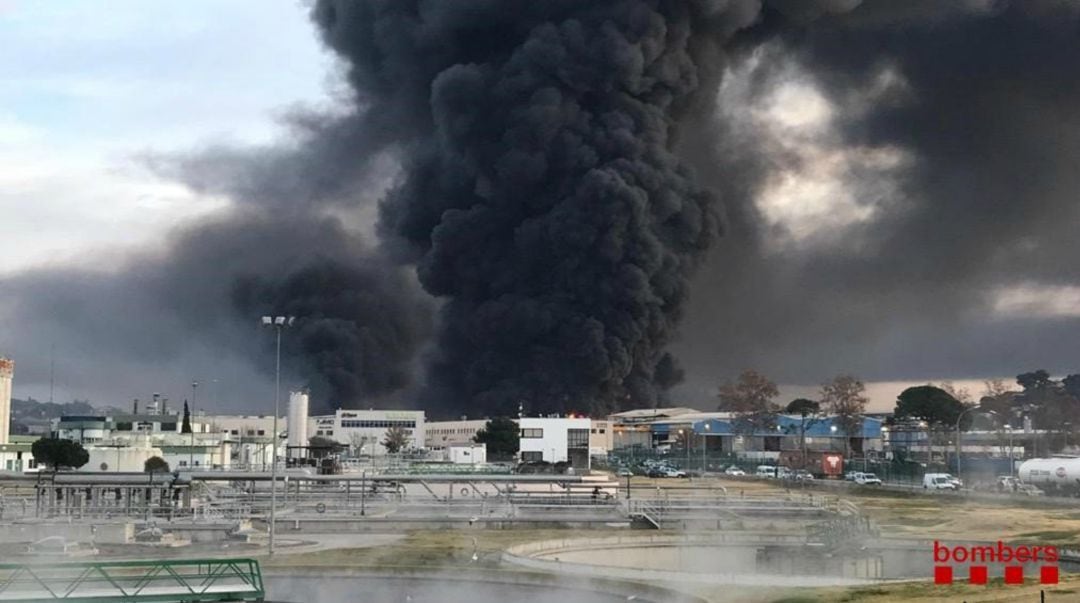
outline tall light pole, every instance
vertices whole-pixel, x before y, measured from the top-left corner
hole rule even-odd
[[[958,417],[956,424],[956,448],[957,470],[957,477],[962,479],[962,472],[961,468],[962,456],[962,448],[960,424],[964,415],[970,412],[977,411],[996,416],[999,414],[992,410],[984,410],[979,406],[973,406],[962,411]]]
[[[290,316],[262,316],[262,326],[273,328],[276,333],[275,395],[275,410],[272,425],[271,491],[270,523],[268,549],[271,557],[274,553],[275,537],[277,463],[278,419],[280,412],[280,378],[281,356],[281,344],[282,330],[294,324],[295,318]]]
[[[703,424],[702,443],[702,475],[703,478],[706,471],[707,435],[710,430],[710,424],[707,419]]]

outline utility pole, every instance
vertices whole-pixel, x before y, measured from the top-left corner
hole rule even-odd
[[[295,320],[295,317],[277,316],[263,316],[262,325],[274,328],[276,332],[275,396],[275,404],[273,420],[271,449],[272,453],[271,464],[271,498],[269,536],[268,546],[270,555],[274,555],[275,543],[275,537],[277,465],[278,423],[280,410],[281,337],[283,329],[292,325]]]

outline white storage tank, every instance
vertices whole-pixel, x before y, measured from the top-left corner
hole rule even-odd
[[[7,444],[10,425],[10,418],[12,387],[14,367],[14,362],[8,358],[0,357],[0,444]]]
[[[308,445],[307,429],[309,402],[309,395],[305,392],[291,392],[289,401],[287,427],[288,431],[287,444],[289,451],[289,456],[296,458],[305,456],[303,448]]]
[[[1031,459],[1023,462],[1018,469],[1018,477],[1025,483],[1033,485],[1045,490],[1080,490],[1080,458],[1059,457],[1061,458],[1054,458]]]

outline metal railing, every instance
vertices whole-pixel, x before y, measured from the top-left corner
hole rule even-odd
[[[200,603],[232,601],[263,601],[266,594],[258,561],[250,559],[197,559],[169,561],[121,561],[82,563],[0,564],[0,601],[7,603],[27,603],[45,601],[65,601],[69,603],[128,603],[151,602]]]

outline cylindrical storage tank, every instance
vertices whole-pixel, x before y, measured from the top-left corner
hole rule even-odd
[[[1019,467],[1017,475],[1024,482],[1044,489],[1080,490],[1080,458],[1043,458],[1024,461]]]
[[[10,424],[11,401],[14,364],[12,360],[0,356],[0,444],[7,444]]]
[[[305,456],[300,447],[306,447],[308,442],[307,429],[309,398],[306,392],[291,392],[288,411],[287,430],[288,435],[287,440],[288,447],[292,449],[288,453],[295,458]]]

